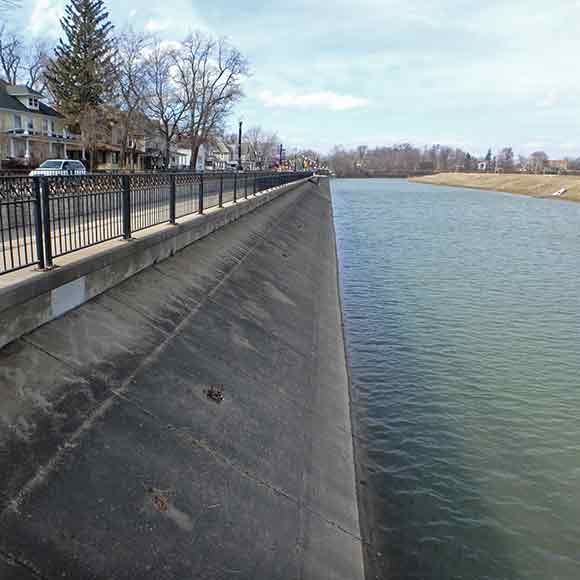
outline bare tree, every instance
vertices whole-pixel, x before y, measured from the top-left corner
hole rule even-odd
[[[222,38],[216,39],[199,31],[184,39],[179,50],[173,51],[173,62],[176,72],[176,80],[188,114],[187,135],[190,141],[191,156],[190,167],[195,167],[200,147],[208,138],[210,134],[223,126],[223,122],[231,111],[233,106],[242,96],[240,81],[247,74],[248,68],[247,62],[240,52]]]
[[[497,167],[505,171],[512,171],[514,167],[514,153],[512,147],[504,147],[499,153],[497,157]]]
[[[538,173],[543,171],[547,161],[548,161],[548,155],[543,151],[536,151],[530,155],[529,163],[531,170]]]
[[[152,39],[144,34],[136,32],[131,29],[126,29],[117,36],[116,43],[116,54],[114,62],[114,66],[116,73],[116,94],[120,107],[120,113],[118,117],[118,123],[121,128],[121,151],[120,156],[123,167],[127,167],[127,161],[129,137],[142,118],[141,114],[145,106],[148,76],[148,69],[145,55]]]
[[[40,40],[28,45],[17,35],[7,31],[3,26],[0,30],[0,72],[5,81],[11,84],[23,83],[40,92],[44,92],[46,85],[45,72],[49,57],[49,51],[46,41]]]
[[[0,29],[0,66],[2,75],[5,81],[11,84],[17,84],[21,70],[21,66],[24,59],[25,47],[24,42],[16,35],[8,32],[4,25]]]
[[[46,40],[38,40],[29,47],[25,56],[22,67],[22,79],[25,84],[41,93],[47,92],[47,85],[46,72],[50,57],[50,52]]]
[[[263,130],[260,126],[253,126],[245,131],[245,138],[256,153],[258,164],[260,169],[269,168],[273,161],[276,155],[276,150],[279,143],[279,139],[276,133]]]
[[[155,39],[147,55],[145,62],[145,79],[147,87],[144,104],[145,111],[158,125],[159,131],[164,141],[164,165],[166,169],[170,166],[171,143],[179,135],[183,128],[184,121],[190,108],[190,103],[188,95],[184,95],[176,81],[174,70],[176,59],[172,50],[162,44],[159,39]]]

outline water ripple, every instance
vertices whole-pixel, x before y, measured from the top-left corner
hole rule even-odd
[[[346,329],[354,383],[359,396],[358,417],[366,428],[370,481],[384,566],[389,578],[433,579],[550,579],[573,580],[580,578],[580,356],[580,301],[577,250],[580,245],[580,205],[457,189],[438,188],[395,180],[338,180],[332,185]]]

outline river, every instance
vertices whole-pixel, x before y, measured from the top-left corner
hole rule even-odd
[[[379,557],[387,578],[434,580],[468,579],[577,580],[580,576],[580,204],[377,178],[373,180],[333,180],[332,184],[346,333],[356,400],[355,414],[364,431],[369,477],[367,488],[373,503]]]

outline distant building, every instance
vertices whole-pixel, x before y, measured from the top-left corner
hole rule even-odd
[[[180,165],[179,169],[189,169],[191,164],[191,141],[185,137],[177,141],[177,151],[181,165]],[[207,150],[207,145],[202,143],[199,147],[195,170],[197,172],[203,172],[206,164]]]
[[[568,159],[562,160],[546,160],[545,167],[548,171],[563,172],[568,170]]]
[[[231,157],[231,151],[227,144],[224,140],[218,137],[210,138],[207,144],[207,153],[205,166],[207,170],[214,171],[224,171],[230,169]]]
[[[247,142],[243,142],[241,148],[241,164],[243,169],[247,171],[253,171],[257,169],[259,164],[258,156],[253,145]],[[236,143],[229,143],[230,153],[230,166],[234,169],[238,167],[239,145]]]
[[[480,161],[477,163],[477,167],[478,171],[488,171],[490,168],[490,164],[489,162],[484,160],[485,161]]]

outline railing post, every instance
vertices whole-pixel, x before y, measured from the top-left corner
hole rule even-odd
[[[131,240],[131,205],[130,182],[130,175],[124,175],[121,177],[122,183],[122,215],[123,235],[123,239],[127,240]]]
[[[42,212],[41,208],[42,204],[41,199],[41,190],[40,177],[37,176],[33,178],[34,208],[35,230],[35,240],[36,252],[38,259],[38,266],[40,270],[45,270],[45,263],[42,233]]]
[[[176,178],[175,174],[170,174],[170,184],[169,207],[169,223],[175,226],[176,222]]]
[[[233,198],[233,202],[236,203],[237,201],[237,173],[238,172],[234,173],[234,181]]]
[[[244,195],[245,199],[248,199],[248,193],[247,174],[244,174]]]
[[[51,231],[50,215],[49,192],[49,183],[47,177],[41,177],[40,188],[41,192],[42,222],[43,228],[44,256],[44,269],[50,269],[54,266],[53,265]]]
[[[223,173],[220,173],[220,187],[219,192],[218,205],[220,208],[223,207]]]
[[[203,173],[200,174],[199,189],[199,213],[202,214],[204,213],[204,178]]]

